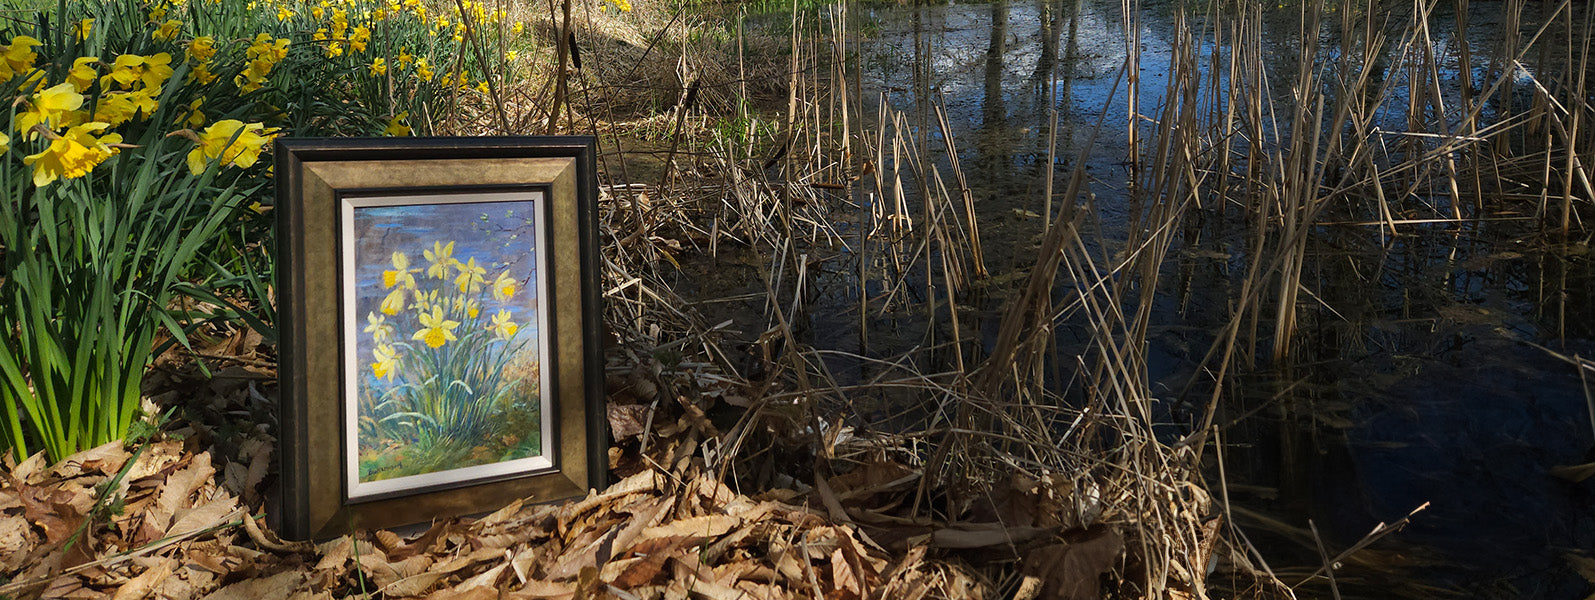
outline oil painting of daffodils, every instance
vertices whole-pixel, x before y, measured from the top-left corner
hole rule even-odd
[[[345,226],[351,230],[345,257],[346,337],[350,342],[348,396],[351,497],[435,485],[445,485],[550,466],[543,447],[549,435],[541,367],[546,346],[538,250],[540,197],[535,193],[347,199]]]

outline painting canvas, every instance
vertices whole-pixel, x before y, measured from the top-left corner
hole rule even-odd
[[[344,288],[345,392],[344,402],[346,485],[349,500],[379,497],[409,490],[454,485],[554,467],[550,458],[552,411],[546,400],[548,349],[543,257],[538,246],[543,230],[543,192],[536,191],[342,198],[344,246],[341,282]]]

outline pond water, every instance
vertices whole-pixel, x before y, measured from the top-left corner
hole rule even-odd
[[[1307,523],[1316,523],[1332,553],[1354,544],[1378,523],[1394,521],[1428,502],[1406,529],[1376,544],[1339,574],[1342,590],[1365,597],[1415,597],[1584,598],[1591,589],[1568,558],[1595,555],[1595,482],[1574,483],[1550,475],[1552,467],[1595,461],[1591,411],[1577,370],[1551,354],[1595,355],[1595,273],[1585,240],[1553,244],[1527,219],[1534,207],[1503,203],[1463,223],[1412,224],[1389,237],[1373,226],[1318,227],[1308,245],[1301,341],[1290,362],[1243,374],[1219,413],[1231,498],[1247,515],[1239,523],[1281,566],[1317,566]],[[1118,0],[1041,0],[862,7],[855,18],[865,37],[858,61],[866,108],[879,96],[908,117],[930,148],[942,143],[931,104],[943,103],[975,201],[989,268],[998,276],[1033,263],[1042,220],[1049,123],[1057,112],[1057,191],[1088,141],[1099,114],[1107,114],[1086,169],[1097,200],[1093,234],[1110,246],[1126,234],[1130,110],[1119,75],[1128,48]],[[1166,412],[1174,422],[1188,422],[1206,396],[1179,396],[1229,312],[1245,268],[1243,228],[1218,218],[1192,224],[1175,240],[1164,278],[1174,283],[1158,297],[1148,353],[1153,390],[1168,393]],[[1149,3],[1140,14],[1140,113],[1155,115],[1172,61],[1174,7]],[[1455,16],[1442,7],[1432,15],[1434,46],[1447,66],[1441,88],[1450,93],[1461,88]],[[853,322],[819,310],[808,325],[816,347],[866,351]],[[1262,47],[1283,56],[1295,55],[1299,9],[1289,5],[1266,14]],[[1495,40],[1502,4],[1474,1],[1466,40]],[[924,339],[911,317],[875,321],[872,342],[879,350],[894,331],[906,345]],[[1380,111],[1379,122],[1399,131],[1407,118],[1399,108]],[[1486,73],[1485,53],[1478,51],[1468,73],[1477,82]],[[1320,586],[1300,591],[1308,597],[1329,594]]]

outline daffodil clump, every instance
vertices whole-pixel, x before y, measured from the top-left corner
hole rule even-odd
[[[526,29],[501,10],[477,0],[446,4],[417,0],[73,0],[0,24],[0,143],[0,302],[0,446],[25,456],[43,447],[54,459],[123,436],[139,409],[139,385],[160,330],[175,343],[187,343],[178,317],[167,315],[168,300],[209,274],[197,255],[232,256],[243,241],[226,237],[259,235],[271,220],[261,216],[270,197],[271,141],[275,136],[360,136],[432,134],[434,123],[509,75],[503,50]],[[407,295],[385,303],[374,312],[407,333],[385,340],[371,358],[377,380],[413,383],[383,402],[424,407],[463,388],[424,391],[426,369],[469,384],[475,402],[491,405],[496,382],[463,358],[474,352],[506,352],[527,335],[491,288],[486,264],[442,261],[449,278],[399,278]],[[457,429],[435,405],[401,420],[436,434]],[[422,358],[449,359],[424,366]]]
[[[361,422],[374,434],[361,437],[382,448],[384,439],[433,445],[486,439],[514,400],[536,393],[536,377],[510,377],[505,366],[513,362],[535,361],[537,347],[526,333],[526,323],[517,322],[511,307],[527,305],[520,279],[503,265],[490,265],[472,257],[456,257],[454,241],[436,241],[413,261],[409,253],[393,251],[374,288],[360,295],[374,299],[375,307],[367,311],[364,332],[369,338],[366,366],[374,397],[362,411]]]

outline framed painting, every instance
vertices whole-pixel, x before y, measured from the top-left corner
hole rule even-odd
[[[280,389],[280,499],[278,531],[294,539],[322,539],[355,529],[390,527],[492,510],[518,498],[548,501],[577,496],[604,485],[606,455],[599,334],[596,184],[592,139],[585,137],[500,137],[488,138],[279,139],[276,143]]]

